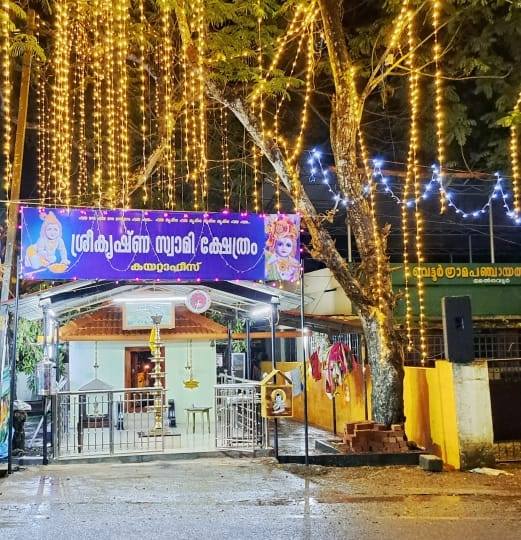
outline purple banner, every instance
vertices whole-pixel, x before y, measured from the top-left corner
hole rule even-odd
[[[23,277],[27,279],[44,280],[100,279],[109,280],[172,280],[187,281],[210,280],[277,280],[294,281],[298,279],[300,264],[300,220],[298,215],[273,215],[125,210],[75,209],[23,207],[22,212],[22,247]]]

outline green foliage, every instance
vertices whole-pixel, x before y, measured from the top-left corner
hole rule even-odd
[[[30,51],[33,56],[37,57],[40,61],[45,62],[46,60],[46,55],[44,50],[39,44],[36,38],[33,36],[25,34],[17,34],[12,38],[11,43],[11,49],[10,49],[12,56],[23,56],[26,51]]]
[[[229,321],[229,317],[222,313],[217,311],[210,311],[209,318],[218,323],[224,326],[227,326]],[[232,333],[243,333],[245,330],[245,320],[236,318],[232,324]],[[232,352],[245,352],[246,348],[246,344],[245,340],[234,339],[232,342]]]
[[[471,168],[492,171],[499,170],[508,171],[508,132],[505,128],[518,119],[512,113],[521,85],[521,46],[521,3],[505,0],[456,0],[442,3],[441,23],[445,25],[440,31],[439,37],[443,52],[441,65],[445,78],[444,85],[445,115],[447,131],[447,166],[463,167],[462,154]],[[402,69],[382,83],[378,92],[371,95],[366,105],[368,112],[366,129],[372,154],[393,156],[397,161],[404,161],[407,154],[407,139],[409,111],[406,70]],[[384,3],[368,0],[365,6],[353,7],[348,29],[348,46],[360,74],[359,87],[369,77],[379,56],[383,53],[395,27],[393,23],[402,5],[402,0],[388,0]],[[417,19],[418,38],[428,40],[417,52],[417,63],[423,66],[424,75],[420,80],[423,162],[429,163],[435,160],[434,103],[431,26],[430,12],[424,8]],[[402,52],[407,52],[406,35],[402,39]],[[416,9],[425,3],[420,1],[410,2]]]
[[[5,24],[5,19],[8,19],[8,27],[10,32],[12,32],[16,31],[16,26],[14,22],[11,19],[8,13],[7,14],[5,10],[0,9],[0,20],[4,21],[2,24]]]
[[[448,32],[456,32],[456,42],[446,57],[449,74],[454,77],[462,76],[471,78],[455,82],[456,90],[462,101],[468,107],[451,109],[449,114],[458,116],[458,124],[471,126],[463,141],[458,141],[471,158],[470,166],[487,170],[508,170],[509,163],[507,150],[508,132],[500,120],[513,110],[521,84],[521,74],[518,67],[521,63],[521,49],[518,44],[521,37],[521,9],[512,2],[501,0],[483,2],[476,0],[458,0],[453,4],[459,13],[448,27]]]
[[[210,27],[206,44],[210,57],[215,60],[210,75],[214,80],[223,85],[238,84],[245,85],[249,92],[253,91],[260,82],[257,61],[258,47],[262,45],[264,64],[273,55],[277,38],[285,29],[287,23],[286,14],[293,2],[280,3],[272,0],[263,0],[259,3],[248,0],[237,0],[233,2],[227,2],[220,0],[209,0],[206,5],[206,12]],[[289,92],[302,86],[303,81],[296,77],[288,77],[283,70],[275,69],[263,87],[263,96],[268,97],[284,95],[289,98]],[[260,15],[262,20],[260,37],[257,19]]]
[[[232,342],[232,352],[246,352],[246,344],[245,340],[234,339]],[[232,333],[240,333],[244,332],[245,328],[245,321],[242,319],[236,319],[236,320],[232,328]]]
[[[22,20],[20,21],[25,21],[27,17],[25,10],[15,2],[10,0],[9,5],[9,10],[10,14],[16,18]]]
[[[38,344],[38,338],[42,333],[42,321],[31,321],[26,319],[20,318],[18,322],[17,339],[17,371],[28,375],[28,382],[29,386],[32,391],[36,391],[36,367],[38,363],[43,357],[43,351],[42,346]]]
[[[38,42],[35,36],[30,35],[20,32],[15,21],[23,23],[27,20],[27,15],[24,9],[15,2],[11,1],[9,4],[9,11],[0,9],[0,18],[9,18],[9,29],[12,34],[10,52],[12,56],[17,57],[22,56],[27,51],[29,51],[42,62],[46,62],[46,55],[44,50]],[[24,24],[20,26],[26,26]]]
[[[17,333],[17,371],[28,375],[28,383],[31,390],[36,392],[36,366],[43,358],[43,348],[41,344],[38,340],[43,334],[43,320],[33,321],[19,317]],[[67,352],[62,343],[57,352],[57,368],[61,374],[63,365],[66,358]]]
[[[520,126],[521,124],[521,111],[513,111],[513,112],[499,119],[497,122],[498,125],[504,127],[510,127],[513,125]]]

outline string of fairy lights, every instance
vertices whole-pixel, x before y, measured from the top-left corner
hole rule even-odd
[[[0,42],[1,64],[1,85],[3,102],[2,113],[2,139],[1,143],[2,149],[2,156],[4,164],[3,179],[3,188],[6,194],[9,194],[11,185],[12,166],[10,149],[11,143],[11,87],[10,62],[10,37],[9,18],[4,15],[10,11],[9,0],[2,0],[1,8],[2,6],[3,15],[0,19]]]
[[[174,210],[179,194],[177,178],[182,177],[183,208],[190,204],[195,209],[208,209],[207,122],[205,86],[206,76],[205,3],[201,0],[193,3],[187,13],[195,46],[193,50],[177,42],[172,8],[165,2],[158,6],[159,33],[154,47],[147,43],[146,32],[150,25],[143,1],[117,0],[113,2],[93,0],[92,5],[77,0],[57,3],[53,25],[53,48],[47,68],[43,70],[45,80],[38,85],[38,111],[40,139],[38,146],[39,193],[41,203],[78,205],[88,201],[102,207],[128,208],[136,203],[135,190],[140,189],[143,206],[153,205]],[[10,88],[10,64],[8,53],[2,55],[2,88]],[[162,153],[157,166],[145,174],[153,145],[160,145]],[[135,187],[132,181],[141,174],[131,174],[131,156],[139,156],[138,167],[146,178]],[[8,155],[11,134],[3,129],[3,154]],[[176,132],[182,133],[180,159],[176,151]],[[5,29],[2,45],[7,52],[9,34]],[[182,171],[175,170],[179,158],[184,166]],[[9,176],[4,174],[7,190]],[[225,197],[229,206],[230,192]]]
[[[50,133],[50,141],[39,143],[39,190],[41,203],[78,205],[89,199],[99,206],[128,208],[136,202],[131,183],[130,156],[140,155],[140,167],[146,177],[139,185],[142,203],[174,209],[181,191],[183,208],[189,205],[195,210],[209,210],[208,127],[206,85],[208,64],[217,61],[206,52],[206,26],[205,1],[198,0],[185,8],[192,45],[175,38],[176,17],[167,3],[158,4],[159,35],[157,46],[151,48],[144,38],[145,29],[150,26],[144,1],[117,0],[111,3],[94,0],[87,18],[85,2],[75,1],[59,4],[55,14],[53,51],[45,75],[50,91],[47,97],[45,82],[38,103],[41,132]],[[279,37],[269,65],[264,67],[263,30],[263,2],[258,0],[256,57],[258,83],[252,95],[252,108],[265,138],[278,144],[283,151],[294,180],[297,176],[297,164],[306,132],[313,89],[315,58],[316,11],[312,4],[297,6],[289,23],[289,30]],[[298,66],[304,83],[296,133],[292,140],[282,137],[279,128],[293,74]],[[250,188],[238,187],[248,209],[248,199],[257,213],[263,210],[263,160],[258,146],[253,143],[250,155],[253,175]],[[230,117],[226,108],[220,118],[224,139],[221,145],[223,176],[223,208],[230,209],[233,189],[229,140]],[[274,98],[269,88],[272,79],[287,71],[281,64],[293,47],[293,55],[286,90]],[[159,138],[162,156],[152,171],[146,171],[153,137]],[[281,179],[275,178],[275,210],[281,211]],[[267,98],[274,112],[268,118],[265,113]],[[301,182],[293,181],[295,197]],[[137,27],[142,30],[132,37],[129,32]],[[176,153],[176,135],[178,131],[180,150]],[[147,70],[158,75],[147,79]],[[131,129],[129,122],[131,117],[137,129]],[[134,82],[137,92],[131,91],[130,84]],[[227,60],[223,53],[218,60]]]
[[[435,91],[435,121],[437,148],[437,159],[438,177],[440,184],[440,212],[444,213],[446,204],[445,193],[443,187],[443,179],[445,159],[445,122],[443,110],[443,74],[440,61],[441,47],[439,36],[440,14],[441,3],[440,0],[433,0],[432,5],[433,46],[433,56],[435,71],[434,83]]]
[[[427,184],[422,186],[418,156],[421,146],[419,123],[420,86],[422,81],[415,60],[418,39],[415,24],[416,15],[408,6],[408,2],[404,1],[388,47],[390,53],[399,46],[403,31],[407,30],[407,51],[406,60],[409,76],[410,139],[405,178],[399,198],[389,179],[382,171],[383,160],[375,160],[370,168],[362,132],[359,138],[362,160],[368,181],[363,188],[363,194],[368,200],[374,222],[375,250],[379,253],[377,239],[380,235],[377,231],[375,193],[378,186],[401,206],[401,225],[403,240],[403,255],[405,286],[405,313],[408,349],[413,350],[413,310],[409,282],[411,277],[410,263],[420,266],[424,263],[423,248],[423,235],[424,229],[421,203],[432,194],[438,193],[442,213],[449,207],[464,219],[479,217],[491,210],[492,200],[501,198],[506,215],[517,224],[521,224],[521,215],[518,209],[520,194],[518,136],[516,124],[511,127],[510,150],[513,174],[512,185],[514,196],[513,208],[509,203],[510,196],[505,187],[504,179],[496,172],[493,190],[481,207],[466,211],[457,204],[457,191],[446,188],[445,151],[445,121],[443,91],[443,73],[441,68],[440,21],[440,1],[433,0],[431,8],[433,32],[434,94],[435,98],[434,115],[436,131],[436,152],[437,164],[432,166],[432,176]],[[343,186],[334,187],[329,168],[323,166],[320,151],[314,149],[308,153],[307,161],[310,166],[310,182],[320,180],[332,195],[337,210],[339,203],[348,208],[356,202],[347,196],[347,189]],[[421,270],[415,280],[418,312],[419,353],[423,363],[428,355],[425,331],[425,292]],[[381,277],[381,271],[377,269],[377,290]],[[515,108],[521,107],[521,94]]]
[[[407,197],[411,192],[417,201],[420,194],[419,164],[418,157],[421,144],[419,126],[420,85],[419,71],[416,62],[416,55],[417,37],[415,29],[415,17],[413,11],[408,11],[409,21],[407,30],[408,38],[409,55],[407,61],[409,68],[409,93],[411,117],[410,124],[410,140],[406,171],[406,180],[404,190]],[[412,309],[410,309],[410,293],[408,285],[410,274],[409,264],[410,260],[409,216],[408,211],[403,212],[402,230],[404,245],[404,268],[406,305],[406,324],[409,350],[412,350],[412,335],[410,331],[412,324]],[[425,334],[425,295],[422,271],[419,271],[416,280],[416,290],[418,302],[419,320],[419,342],[421,362],[425,362],[427,355],[427,350]],[[415,203],[413,215],[414,227],[414,236],[416,263],[420,268],[423,263],[423,219],[419,203]]]
[[[514,202],[513,213],[517,223],[521,215],[521,173],[520,166],[519,143],[519,125],[513,120],[510,130],[510,153],[512,172],[512,179]],[[521,90],[514,108],[514,113],[521,114]]]
[[[314,62],[315,49],[314,44],[314,26],[317,13],[314,5],[311,1],[308,5],[298,4],[286,32],[277,38],[272,60],[267,68],[262,71],[262,55],[259,56],[261,77],[259,82],[252,93],[253,113],[258,112],[258,121],[263,139],[274,141],[284,152],[288,168],[292,175],[296,175],[295,167],[302,148],[303,135],[307,125],[310,102],[313,86]],[[303,104],[300,112],[299,131],[294,141],[289,141],[280,134],[279,123],[282,114],[287,92],[290,87],[290,79],[296,68],[306,41],[307,41],[304,72],[305,83]],[[271,122],[272,128],[268,127],[264,113],[263,96],[270,81],[282,60],[284,54],[293,39],[297,39],[296,52],[290,65],[289,75],[285,85],[285,90],[274,104],[274,114]],[[275,181],[275,208],[277,212],[281,212],[281,182],[277,174]],[[298,199],[299,182],[293,181],[292,189],[294,200]]]
[[[162,32],[161,41],[161,51],[165,61],[161,63],[164,70],[162,74],[164,82],[163,93],[163,108],[164,114],[163,143],[166,148],[165,154],[166,164],[167,188],[167,207],[170,209],[175,209],[175,199],[176,185],[174,164],[175,158],[175,147],[173,148],[171,143],[174,131],[174,116],[172,108],[172,103],[174,96],[174,90],[172,87],[172,64],[173,50],[170,37],[171,32],[170,9],[164,4],[161,9],[161,28]]]
[[[431,165],[429,180],[424,185],[418,198],[412,197],[405,197],[403,188],[398,185],[394,187],[391,179],[392,171],[385,172],[385,160],[375,158],[372,162],[371,175],[379,189],[379,193],[386,194],[400,206],[404,206],[410,209],[416,205],[434,197],[442,191],[448,208],[452,209],[454,213],[465,220],[482,218],[488,214],[492,203],[496,200],[500,202],[505,214],[516,225],[521,225],[521,217],[511,202],[514,198],[506,185],[512,181],[508,181],[498,172],[489,175],[489,178],[482,180],[482,184],[489,183],[492,179],[492,188],[481,197],[486,201],[482,204],[469,208],[457,202],[459,197],[465,197],[465,194],[457,189],[450,189],[442,183],[437,165]],[[333,186],[335,180],[330,168],[323,164],[322,152],[315,148],[308,152],[307,162],[309,166],[308,182],[313,183],[321,182],[332,196],[333,204],[339,202],[345,208],[355,203]],[[364,189],[364,193],[367,197],[370,190],[369,182]],[[451,177],[450,171],[446,171],[443,176],[445,180]]]

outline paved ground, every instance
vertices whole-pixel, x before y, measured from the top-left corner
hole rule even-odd
[[[137,538],[214,539],[416,539],[519,539],[521,535],[521,469],[508,469],[514,476],[489,477],[468,473],[429,474],[414,468],[305,469],[301,466],[282,467],[270,460],[228,459],[223,458],[127,465],[58,465],[31,468],[0,481],[0,539],[132,539]]]

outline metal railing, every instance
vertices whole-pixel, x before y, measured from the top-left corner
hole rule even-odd
[[[155,424],[154,400],[160,393],[161,403],[165,404],[165,390],[154,388],[128,388],[120,390],[99,390],[58,392],[56,397],[57,411],[56,417],[57,427],[55,435],[56,458],[149,452],[156,453],[164,451],[164,433],[153,429]],[[164,416],[165,406],[161,410],[161,425],[164,425]]]
[[[218,380],[222,383],[215,386],[215,426],[216,448],[229,448],[253,450],[267,447],[268,443],[267,421],[261,417],[261,407],[260,386],[258,381],[250,381],[221,374]]]
[[[506,358],[488,359],[488,371],[494,435],[494,444],[497,462],[513,461],[521,461],[521,422],[520,418],[521,408],[521,358]]]
[[[482,329],[476,329],[474,335],[474,352],[475,358],[484,359],[515,359],[521,357],[521,333],[517,330],[507,331],[498,331]],[[433,366],[433,361],[445,358],[443,333],[439,332],[430,332],[425,336],[427,349],[427,356]],[[420,350],[420,341],[418,333],[413,333],[413,346],[412,351],[408,352],[406,360],[406,365],[415,366],[422,366]]]

